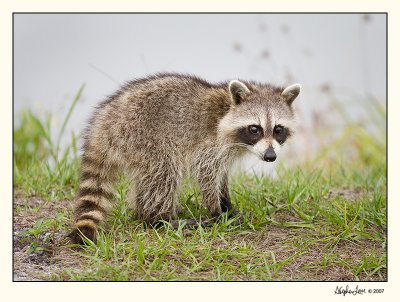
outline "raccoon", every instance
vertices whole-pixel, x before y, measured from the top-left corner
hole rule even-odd
[[[90,120],[84,136],[80,183],[74,206],[75,223],[70,236],[73,242],[82,243],[82,235],[94,241],[97,235],[97,230],[105,220],[112,205],[113,193],[113,186],[118,176],[123,173],[131,180],[132,186],[127,195],[127,199],[140,219],[150,225],[154,225],[161,220],[174,221],[179,211],[178,195],[183,179],[189,175],[197,179],[202,195],[202,200],[213,218],[225,212],[235,213],[230,200],[228,185],[228,173],[234,161],[247,152],[253,153],[264,161],[270,162],[275,161],[279,149],[294,132],[295,124],[295,113],[292,104],[300,92],[300,84],[294,84],[284,89],[276,86],[249,81],[235,80],[214,84],[194,76],[178,74],[157,74],[129,82],[99,105]]]

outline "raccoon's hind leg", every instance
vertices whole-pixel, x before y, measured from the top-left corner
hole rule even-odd
[[[72,231],[69,236],[73,243],[83,244],[82,235],[95,242],[98,228],[104,221],[111,206],[111,201],[113,197],[113,182],[115,181],[116,171],[115,167],[107,164],[94,155],[84,154],[82,158],[81,169],[81,178],[76,200],[75,201],[74,209],[75,223]]]
[[[181,184],[182,174],[177,167],[167,160],[165,159],[158,161],[159,164],[155,166],[148,166],[147,169],[141,169],[135,178],[135,189],[128,193],[129,203],[132,205],[140,219],[152,226],[156,225],[161,220],[170,221],[176,217],[177,212],[178,192]]]

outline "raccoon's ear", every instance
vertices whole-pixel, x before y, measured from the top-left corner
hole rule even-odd
[[[293,84],[284,89],[282,93],[281,94],[285,99],[288,105],[290,106],[297,97],[299,94],[301,89],[301,85],[299,84]]]
[[[231,96],[232,101],[234,105],[237,105],[241,103],[246,97],[246,95],[250,93],[250,91],[246,86],[245,84],[237,80],[232,80],[229,84],[229,89]]]

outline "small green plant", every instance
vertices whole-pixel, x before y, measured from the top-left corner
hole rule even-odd
[[[51,244],[54,240],[55,234],[61,229],[65,228],[67,223],[67,218],[65,214],[66,213],[58,212],[55,218],[42,218],[38,219],[32,227],[22,232],[22,241],[30,242],[30,246],[27,253],[31,254],[41,252],[45,250],[47,245]]]

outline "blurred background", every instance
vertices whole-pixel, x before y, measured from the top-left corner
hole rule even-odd
[[[14,14],[14,125],[16,130],[26,126],[27,113],[47,122],[53,138],[57,139],[62,131],[61,145],[66,145],[79,136],[96,104],[112,93],[124,82],[158,72],[178,72],[194,74],[211,82],[216,82],[238,78],[272,83],[277,85],[302,84],[303,89],[299,98],[295,103],[299,112],[299,129],[292,142],[287,144],[284,154],[280,158],[280,163],[303,162],[322,159],[326,162],[340,158],[364,157],[365,163],[376,157],[385,157],[386,145],[386,14],[136,14]],[[248,157],[243,167],[247,171],[268,172],[270,165]],[[85,85],[72,112],[70,107],[83,84]],[[68,124],[63,122],[69,111]]]

